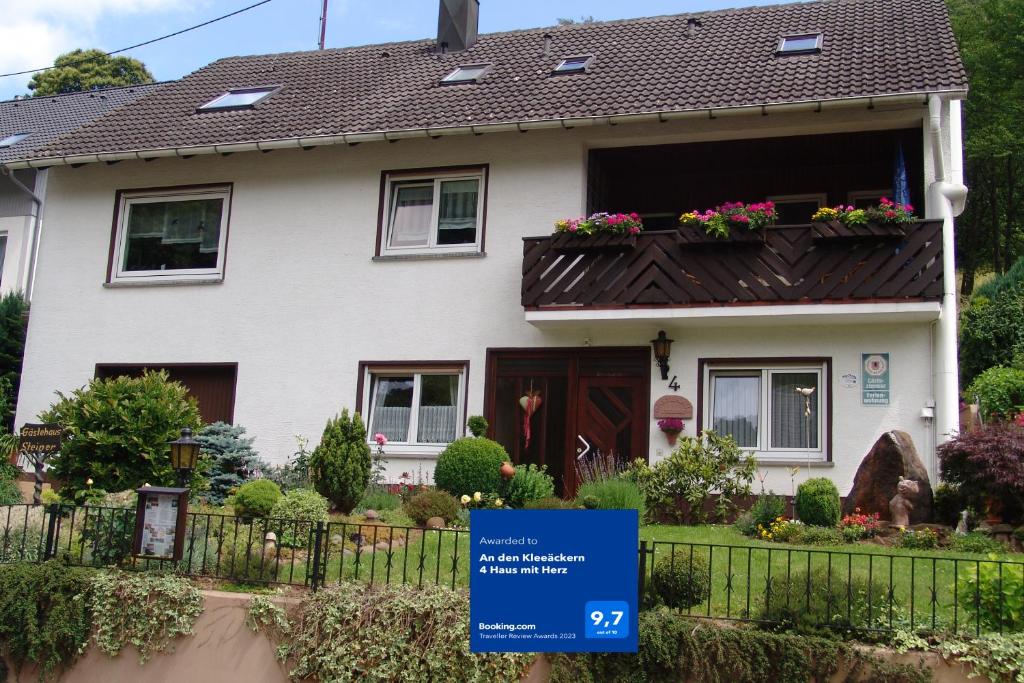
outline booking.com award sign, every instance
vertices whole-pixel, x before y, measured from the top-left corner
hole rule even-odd
[[[636,510],[472,510],[471,514],[470,613],[471,651],[478,652],[637,652],[638,554],[638,514]]]

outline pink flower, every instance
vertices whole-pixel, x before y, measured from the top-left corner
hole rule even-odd
[[[578,226],[574,223],[568,226],[567,230],[570,232],[575,232],[578,230]]]
[[[386,445],[388,441],[386,437],[383,433],[376,433],[373,437],[378,446],[382,446]]]
[[[640,228],[635,226],[634,226],[629,229],[630,234],[637,234],[640,232]]]
[[[1015,419],[1016,424],[1020,426],[1024,427],[1024,412],[1020,413],[1020,415],[1019,413]]]
[[[886,210],[884,214],[886,218],[895,218],[897,215],[896,211],[890,210]]]
[[[892,205],[893,203],[891,200],[883,196],[880,200],[880,204],[886,206]]]

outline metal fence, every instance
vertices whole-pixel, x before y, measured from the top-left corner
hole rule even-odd
[[[947,552],[901,551],[861,546],[855,551],[764,545],[755,546],[644,540],[639,547],[640,599],[645,608],[665,601],[695,617],[755,622],[768,625],[820,627],[852,631],[881,632],[901,629],[980,634],[1024,630],[1024,562],[1004,559],[956,556]],[[0,563],[60,558],[73,565],[173,570],[186,575],[246,584],[291,584],[315,589],[347,579],[373,584],[444,585],[454,588],[469,585],[469,531],[399,527],[370,523],[315,522],[279,519],[247,520],[217,513],[189,512],[182,560],[175,562],[136,558],[131,554],[136,511],[128,508],[14,505],[0,508]],[[266,532],[274,532],[277,543],[264,544]]]

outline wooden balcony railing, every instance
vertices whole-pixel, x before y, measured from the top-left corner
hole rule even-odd
[[[901,226],[844,226],[838,223],[770,227],[756,233],[745,232],[726,240],[709,238],[696,228],[642,233],[635,238],[602,239],[555,236],[525,238],[521,300],[527,310],[558,308],[672,307],[748,303],[776,303],[940,300],[942,292],[942,221],[921,221]]]

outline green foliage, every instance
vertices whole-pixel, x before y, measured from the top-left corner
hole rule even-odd
[[[24,502],[20,489],[17,483],[19,475],[19,469],[4,461],[0,460],[0,506],[12,505]]]
[[[11,292],[0,297],[0,387],[3,391],[4,403],[0,412],[0,424],[9,432],[13,427],[13,409],[19,390],[27,324],[28,305],[21,292]],[[6,460],[4,452],[0,460]]]
[[[486,436],[489,425],[487,420],[483,416],[477,415],[469,417],[467,424],[469,430],[473,437],[482,437]]]
[[[647,506],[678,517],[682,516],[676,502],[681,500],[689,505],[688,522],[703,522],[706,517],[704,506],[712,491],[719,495],[714,512],[720,519],[726,517],[734,508],[733,497],[750,495],[752,482],[757,470],[757,463],[752,455],[744,453],[730,436],[720,436],[711,431],[705,431],[700,438],[687,436],[680,438],[678,445],[671,455],[650,467],[638,460],[632,463],[626,475],[637,483],[646,496]]]
[[[365,428],[359,413],[350,414],[345,408],[340,415],[328,421],[320,443],[314,450],[309,459],[310,471],[316,490],[333,503],[336,508],[344,514],[350,514],[356,506],[369,484],[371,464],[371,455]]]
[[[781,496],[776,495],[772,492],[760,495],[752,506],[750,511],[755,528],[759,524],[766,528],[773,522],[786,513],[786,500]]]
[[[52,459],[52,476],[64,482],[63,495],[71,500],[76,492],[86,487],[86,480],[92,477],[98,487],[117,491],[139,487],[146,483],[156,486],[175,485],[176,475],[171,466],[168,442],[179,437],[181,428],[186,427],[198,431],[201,425],[200,414],[195,400],[181,384],[169,381],[166,371],[147,371],[141,378],[121,377],[93,380],[85,387],[75,390],[69,395],[58,392],[59,400],[40,416],[41,421],[59,423],[66,431],[61,453]],[[193,487],[203,486],[202,477],[193,477]]]
[[[830,479],[822,477],[809,479],[798,486],[795,501],[795,507],[800,520],[805,524],[813,526],[834,527],[839,523],[841,511],[840,499],[838,491],[835,485]]]
[[[646,513],[646,498],[636,483],[624,478],[609,479],[590,481],[579,486],[577,493],[577,501],[584,501],[593,496],[597,501],[596,509],[637,509],[641,523],[643,523]]]
[[[405,512],[416,524],[423,526],[431,517],[439,517],[443,519],[446,525],[458,517],[459,509],[459,503],[454,497],[443,491],[436,489],[428,489],[414,495],[405,502],[403,508]]]
[[[554,479],[548,474],[546,465],[538,466],[532,463],[525,465],[516,465],[515,474],[505,487],[504,499],[507,504],[515,508],[522,508],[527,502],[554,496]]]
[[[399,495],[373,488],[369,488],[361,499],[357,509],[365,510],[372,509],[378,511],[394,510],[401,507],[402,501]]]
[[[846,539],[843,533],[834,527],[809,526],[805,525],[799,537],[798,542],[803,545],[824,546],[835,546],[842,545]]]
[[[942,482],[935,488],[933,496],[933,514],[937,522],[949,526],[956,526],[959,520],[961,512],[968,507],[967,497],[962,494],[959,485]]]
[[[126,645],[134,646],[138,650],[140,663],[145,663],[154,653],[164,651],[176,636],[192,634],[192,629],[203,609],[203,599],[198,589],[186,578],[156,573],[116,572],[99,572],[92,578],[91,585],[92,611],[96,643],[100,650],[111,657],[116,656]]]
[[[733,524],[733,527],[741,534],[745,536],[752,537],[757,533],[757,526],[754,522],[752,513],[749,511],[745,511],[739,515]]]
[[[434,480],[437,486],[455,496],[472,495],[476,492],[487,493],[497,492],[501,483],[500,468],[502,463],[508,461],[508,455],[502,446],[496,442],[482,437],[459,438],[450,444],[438,457],[434,473]]]
[[[974,674],[986,678],[994,683],[1007,683],[1024,681],[1024,632],[1011,634],[991,634],[968,640],[956,638],[943,640],[939,647],[943,655],[954,658],[971,666],[974,670]]]
[[[979,374],[964,392],[964,398],[970,402],[978,401],[982,418],[987,421],[994,420],[1010,420],[1021,412],[1020,406],[1024,406],[1024,369],[1001,367],[992,367]]]
[[[252,446],[254,437],[245,437],[245,427],[235,426],[220,422],[205,426],[195,439],[201,444],[201,453],[210,460],[209,469],[209,489],[207,495],[210,502],[215,505],[221,505],[233,491],[247,480],[266,467]]]
[[[30,506],[26,505],[9,509],[9,519],[7,514],[0,515],[0,564],[14,562],[37,562],[41,560],[44,553],[45,529],[48,519],[45,508],[41,506]]]
[[[388,681],[457,681],[471,683],[519,680],[533,661],[533,655],[508,653],[473,654],[469,650],[469,601],[466,593],[435,586],[387,586],[367,588],[365,584],[347,582],[307,595],[289,616],[266,605],[266,601],[258,601],[250,607],[250,625],[264,629],[278,644],[278,657],[290,665],[290,677],[294,680],[314,679],[324,681],[382,683]]]
[[[153,77],[141,61],[128,56],[110,56],[100,49],[76,49],[57,56],[51,69],[33,74],[28,86],[36,97],[48,96],[93,90],[99,88],[144,84],[153,82]]]
[[[662,605],[673,608],[686,609],[699,605],[707,600],[710,593],[711,579],[707,562],[702,556],[684,550],[661,558],[655,564],[651,572],[646,598],[648,605]]]
[[[823,638],[772,633],[745,628],[724,628],[717,624],[696,622],[672,609],[643,610],[639,617],[639,652],[635,654],[550,654],[552,683],[675,683],[682,681],[698,683],[804,683],[829,680],[843,667],[851,667],[850,676],[843,680],[879,683],[925,683],[931,679],[925,671],[906,665],[893,665],[842,642]]]
[[[232,497],[230,502],[236,516],[248,519],[269,517],[274,507],[282,496],[282,492],[275,482],[264,479],[260,479],[247,482],[241,486]]]
[[[908,529],[899,533],[896,543],[898,547],[909,549],[924,550],[934,549],[938,547],[938,536],[936,532],[929,528],[925,528],[918,530]]]
[[[270,512],[271,524],[276,532],[278,544],[284,547],[306,547],[312,529],[316,522],[329,522],[329,501],[315,491],[308,489],[293,489],[278,499]],[[292,523],[281,521],[288,520]]]
[[[557,497],[554,496],[526,502],[523,507],[525,509],[575,509],[575,504],[571,501],[567,501]]]
[[[45,680],[71,664],[88,641],[90,633],[91,613],[89,599],[91,570],[68,567],[56,560],[39,564],[18,563],[0,565],[0,642],[17,670],[27,663],[39,664],[41,678]]]
[[[297,434],[297,449],[290,460],[283,465],[267,467],[264,471],[264,477],[278,484],[283,492],[294,488],[307,488],[312,486],[309,470],[309,460],[310,454],[307,449],[308,441],[306,437]]]
[[[90,550],[93,564],[105,566],[121,566],[131,557],[136,523],[136,508],[108,508],[98,507],[91,510],[88,525],[84,525],[81,534],[82,543]]]
[[[822,634],[831,631],[848,632],[883,627],[886,622],[890,605],[887,581],[876,575],[870,585],[866,576],[854,573],[851,578],[841,569],[835,568],[830,572],[824,566],[814,566],[808,574],[807,568],[797,568],[772,576],[765,598],[765,604],[759,618],[782,629],[805,634]],[[894,596],[893,604],[894,610],[900,604]]]
[[[1006,545],[1000,541],[995,539],[980,531],[973,531],[963,535],[953,535],[949,548],[954,551],[960,552],[981,554],[998,553],[1006,553],[1008,549]]]
[[[1018,564],[1004,565],[999,562],[999,555],[989,554],[989,560],[967,565],[960,574],[957,587],[959,602],[970,617],[964,623],[981,624],[981,631],[1015,632],[1024,631],[1024,578]]]
[[[1015,355],[1024,349],[1024,259],[1021,259],[1006,273],[978,288],[966,309],[961,313],[959,350],[961,386],[970,386],[985,370],[997,366],[1011,366]],[[974,399],[967,391],[968,400]]]

